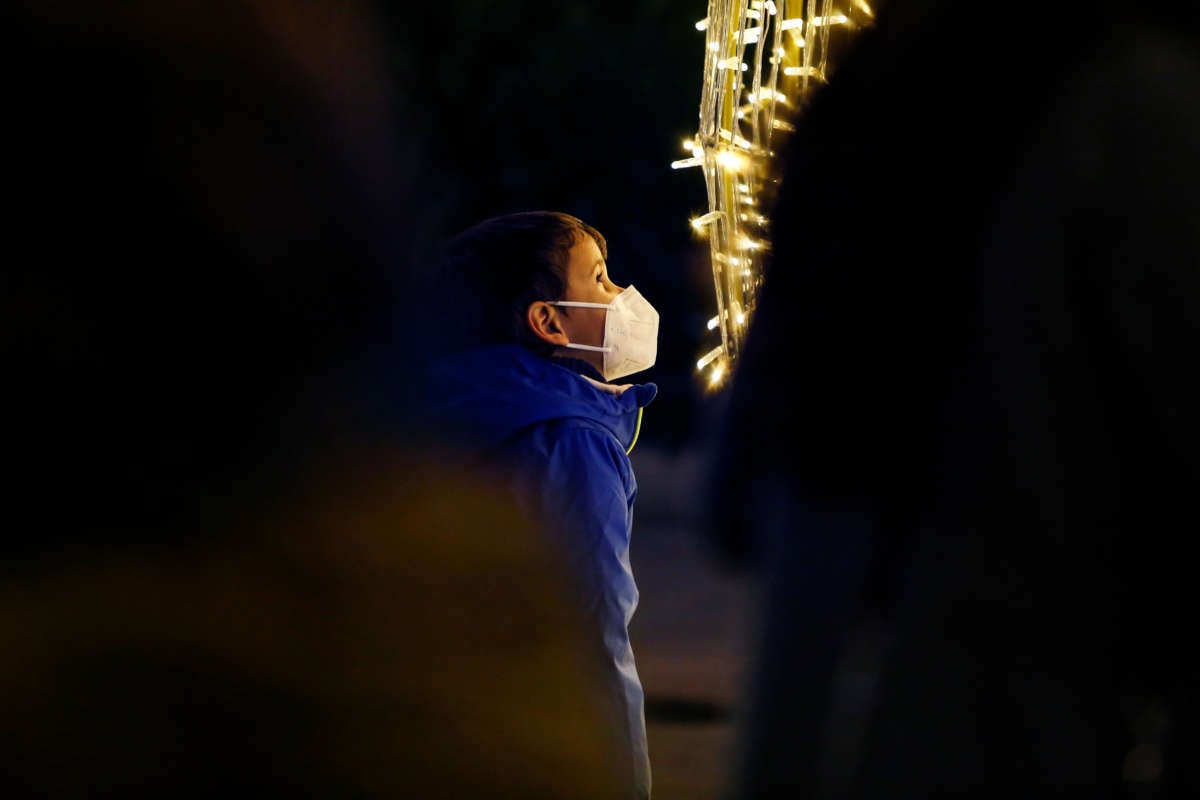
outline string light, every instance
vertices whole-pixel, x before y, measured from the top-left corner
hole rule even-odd
[[[688,221],[696,234],[708,238],[717,312],[708,320],[706,336],[719,332],[720,342],[696,360],[696,369],[713,389],[720,388],[731,374],[752,321],[762,283],[764,261],[770,250],[770,205],[779,182],[777,155],[781,138],[795,129],[793,122],[818,87],[827,83],[839,43],[830,41],[831,29],[852,33],[872,23],[875,14],[865,0],[708,0],[707,16],[695,23],[696,30],[705,33],[705,56],[698,131],[682,143],[688,157],[671,162],[672,169],[702,168],[709,211]]]

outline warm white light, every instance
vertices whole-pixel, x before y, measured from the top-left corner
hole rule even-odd
[[[720,383],[725,376],[725,363],[720,363],[712,368],[709,378],[710,386],[715,386]]]
[[[747,93],[747,98],[751,103],[762,104],[774,102],[783,105],[787,105],[788,101],[788,96],[781,92],[763,88],[757,93],[753,92]]]
[[[748,163],[748,159],[736,152],[728,149],[722,149],[717,153],[716,160],[719,165],[729,170],[736,171],[744,171]]]
[[[819,68],[814,66],[807,66],[803,67],[797,66],[792,67],[785,67],[784,74],[788,76],[806,76],[823,78],[823,74]]]
[[[741,136],[734,136],[729,130],[722,128],[718,133],[720,138],[738,147],[748,150],[752,149],[753,145],[750,141]]]
[[[762,260],[771,248],[770,221],[763,211],[768,197],[759,192],[778,182],[776,155],[783,137],[795,131],[793,114],[806,108],[808,95],[829,80],[828,26],[850,23],[848,15],[834,12],[852,9],[855,26],[871,15],[865,0],[728,0],[707,0],[708,14],[695,27],[707,32],[705,46],[710,56],[705,59],[698,133],[682,145],[693,157],[672,162],[673,169],[703,165],[709,212],[688,220],[694,231],[708,242],[718,313],[707,320],[707,332],[720,332],[720,344],[697,361],[697,369],[705,372],[712,391],[735,370],[754,310],[762,284]],[[805,191],[822,191],[822,187],[805,187]]]
[[[698,369],[702,370],[715,359],[722,354],[724,348],[719,346],[715,348],[698,360],[696,365]]]
[[[742,326],[746,320],[746,316],[744,311],[740,304],[733,302],[731,302],[732,307],[729,311],[732,315],[737,325]]]

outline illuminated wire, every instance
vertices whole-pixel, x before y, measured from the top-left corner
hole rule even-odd
[[[697,360],[697,371],[709,370],[708,385],[718,388],[731,373],[752,320],[762,282],[764,261],[770,249],[769,205],[779,182],[777,155],[779,138],[795,129],[792,120],[804,108],[814,90],[827,81],[830,67],[830,30],[836,27],[858,29],[872,23],[874,13],[864,0],[709,0],[705,17],[694,26],[706,35],[698,132],[683,143],[690,157],[671,162],[672,169],[700,167],[704,174],[708,212],[689,221],[696,232],[708,239],[717,310],[707,328],[719,331],[720,343]]]

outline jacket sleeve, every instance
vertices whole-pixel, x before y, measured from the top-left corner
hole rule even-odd
[[[587,636],[600,650],[599,667],[606,708],[612,716],[620,751],[628,754],[627,770],[632,784],[631,797],[649,797],[650,776],[642,691],[627,630],[639,599],[629,557],[632,513],[637,487],[629,459],[613,435],[583,421],[565,420],[538,427],[520,446],[513,471],[518,495],[547,537],[548,546],[564,568],[566,586],[577,601]]]

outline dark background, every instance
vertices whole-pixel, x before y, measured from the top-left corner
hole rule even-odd
[[[706,399],[694,367],[695,360],[718,343],[704,326],[716,309],[707,244],[693,235],[688,218],[708,211],[703,176],[698,169],[672,170],[669,163],[688,156],[680,143],[697,132],[706,36],[693,25],[708,12],[702,0],[661,0],[620,5],[604,2],[537,3],[520,1],[499,3],[410,4],[390,1],[379,4],[392,73],[405,103],[399,114],[410,161],[416,165],[414,212],[419,218],[406,221],[417,236],[409,245],[413,270],[427,265],[443,239],[485,217],[521,210],[550,209],[572,213],[597,227],[608,240],[610,274],[619,285],[634,284],[661,314],[657,365],[628,380],[656,382],[660,394],[648,412],[640,443],[675,450],[689,443]]]

